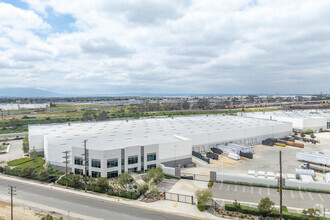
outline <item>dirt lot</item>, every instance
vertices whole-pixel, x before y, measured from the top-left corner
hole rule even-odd
[[[14,219],[27,220],[40,220],[41,218],[41,216],[39,214],[32,210],[19,206],[14,205]],[[7,203],[0,201],[0,220],[9,220],[11,216],[11,212],[10,203]]]
[[[224,155],[220,155],[219,161],[213,160],[212,159],[210,165],[199,166],[192,168],[186,168],[182,169],[182,173],[207,174],[211,171],[215,171],[219,172],[239,174],[247,174],[248,170],[261,171],[266,171],[279,172],[279,151],[282,151],[283,172],[288,173],[295,174],[295,168],[298,168],[303,162],[296,160],[296,152],[308,152],[315,153],[315,151],[326,149],[330,149],[330,132],[328,133],[322,133],[316,134],[316,139],[321,141],[317,144],[305,143],[305,148],[298,148],[289,146],[283,147],[277,146],[269,147],[271,146],[258,145],[254,146],[255,151],[253,159],[242,158],[237,161],[231,159]],[[321,174],[317,174],[317,180],[322,182],[323,175]]]

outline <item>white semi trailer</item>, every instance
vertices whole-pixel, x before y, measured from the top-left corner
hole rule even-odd
[[[330,158],[328,157],[323,156],[318,154],[314,154],[308,153],[297,152],[296,155],[296,159],[302,161],[307,161],[305,162],[313,163],[325,166],[330,166]]]

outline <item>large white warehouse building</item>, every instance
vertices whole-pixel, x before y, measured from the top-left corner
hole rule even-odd
[[[279,111],[257,112],[244,112],[246,113],[240,112],[236,115],[240,116],[252,118],[265,119],[279,121],[292,123],[293,129],[301,131],[306,131],[304,130],[310,129],[317,133],[321,129],[325,129],[330,128],[330,111],[322,110],[294,110],[290,111]]]
[[[29,125],[29,139],[30,149],[34,148],[39,152],[43,152],[45,159],[57,169],[61,169],[65,166],[63,156],[63,151],[70,151],[70,169],[75,173],[84,173],[84,140],[87,140],[88,158],[88,174],[92,176],[114,177],[125,171],[131,171],[144,170],[162,164],[166,166],[174,166],[191,164],[192,150],[202,152],[209,151],[210,147],[220,144],[231,142],[250,144],[256,144],[269,137],[281,137],[291,134],[292,128],[291,123],[231,116],[218,115],[198,116],[125,120],[63,124]]]

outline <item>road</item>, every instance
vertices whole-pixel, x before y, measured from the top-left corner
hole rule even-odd
[[[182,220],[187,220],[192,218],[167,213],[159,212],[147,209],[139,208],[135,206],[126,205],[104,201],[97,199],[89,198],[82,196],[51,189],[43,188],[37,186],[1,179],[0,182],[0,200],[5,200],[8,202],[9,198],[8,193],[8,185],[12,185],[16,186],[16,195],[14,198],[17,204],[42,209],[46,209],[46,211],[61,210],[65,213],[69,213],[71,217],[76,215],[84,216],[83,219],[109,219],[130,220],[137,219]]]
[[[235,200],[249,204],[258,203],[262,197],[268,197],[278,205],[279,205],[279,195],[276,189],[267,188],[236,185],[227,184],[221,183],[215,183],[212,189],[214,197],[219,199],[219,205],[223,205],[230,202],[226,202],[226,200]],[[313,208],[317,204],[323,204],[326,209],[328,209],[328,213],[330,210],[330,194],[316,193],[298,191],[290,190],[283,190],[283,205],[299,209]]]

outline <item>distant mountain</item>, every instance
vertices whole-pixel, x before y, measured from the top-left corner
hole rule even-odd
[[[30,88],[0,88],[0,97],[22,97],[26,98],[37,97],[63,97],[64,95],[59,94],[43,90]]]

